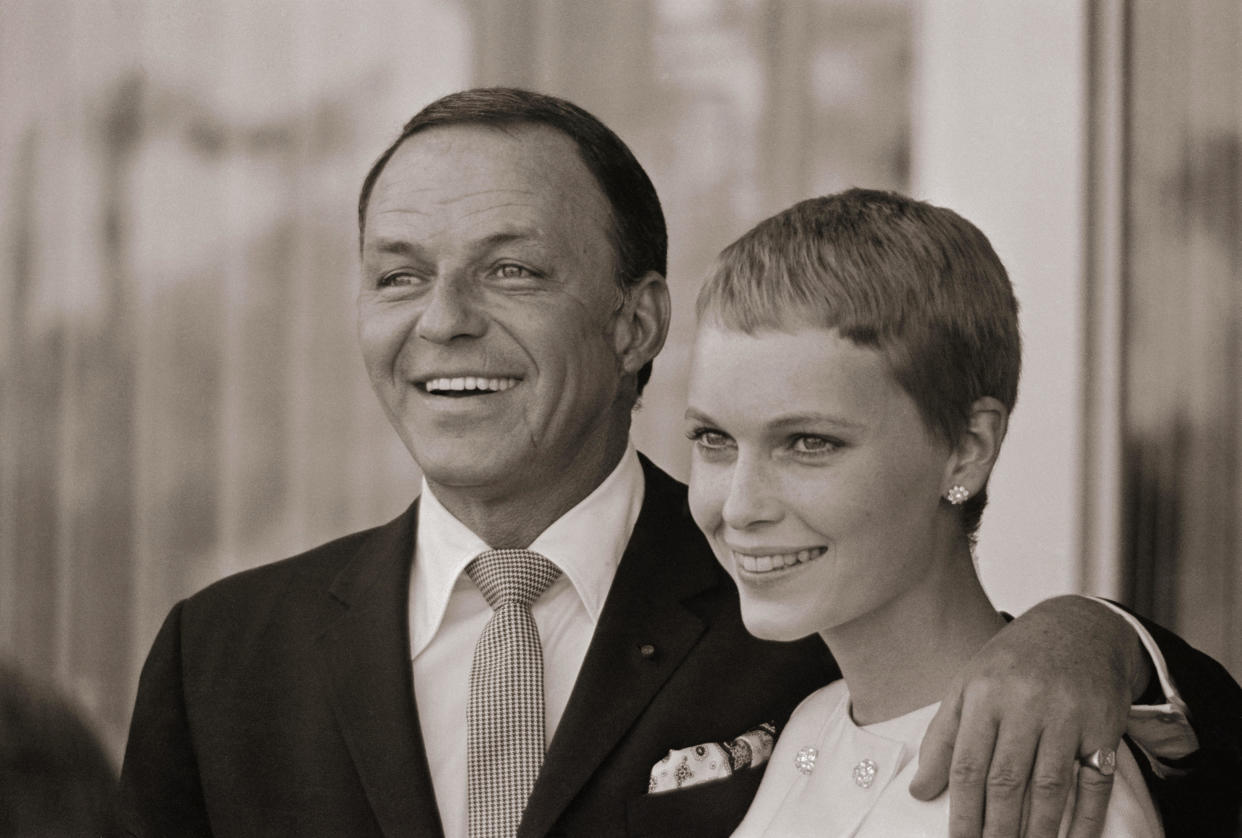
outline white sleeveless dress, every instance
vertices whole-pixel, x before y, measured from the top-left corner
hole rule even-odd
[[[948,835],[949,807],[948,792],[929,802],[913,799],[907,789],[916,772],[918,746],[939,705],[931,705],[890,720],[867,726],[856,726],[850,716],[850,695],[843,681],[837,681],[810,695],[795,711],[779,738],[761,786],[734,838],[796,838],[800,836],[881,838]],[[1134,757],[1123,742],[1117,752],[1117,770],[1103,835],[1107,838],[1163,838],[1163,829]],[[1073,803],[1072,794],[1060,834],[1066,834]]]

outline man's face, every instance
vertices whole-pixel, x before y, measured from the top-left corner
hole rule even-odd
[[[630,406],[614,336],[621,294],[616,285],[609,205],[569,137],[541,125],[499,130],[483,126],[434,127],[405,141],[388,162],[375,185],[368,208],[363,240],[363,273],[358,305],[360,343],[371,381],[394,427],[432,484],[468,492],[485,499],[538,491],[542,484],[589,480],[628,432]]]

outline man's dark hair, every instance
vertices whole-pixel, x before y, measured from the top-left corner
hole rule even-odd
[[[610,232],[616,258],[617,281],[624,294],[632,283],[651,270],[664,276],[667,271],[667,228],[655,187],[630,150],[618,136],[593,115],[568,101],[544,94],[513,88],[479,88],[449,94],[426,106],[405,124],[400,135],[377,159],[363,181],[358,208],[360,247],[364,237],[367,208],[372,190],[387,162],[406,139],[422,131],[439,126],[478,125],[505,128],[524,125],[545,125],[563,133],[575,142],[580,156],[608,200],[611,210],[613,228]],[[650,361],[637,374],[637,389],[640,394],[652,371]]]

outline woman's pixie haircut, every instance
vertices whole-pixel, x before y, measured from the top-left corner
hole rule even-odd
[[[890,192],[855,189],[803,201],[757,225],[722,251],[697,297],[698,319],[752,334],[767,330],[789,331],[804,327],[831,329],[858,345],[876,349],[884,355],[895,379],[915,402],[929,432],[949,444],[956,444],[967,425],[973,402],[990,395],[1012,411],[1016,401],[1021,352],[1016,302],[1008,275],[985,235],[976,227],[953,211]],[[966,534],[975,535],[986,500],[986,487],[961,508]]]

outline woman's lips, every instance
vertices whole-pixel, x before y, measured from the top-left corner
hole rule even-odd
[[[766,551],[750,550],[743,552],[731,549],[732,556],[739,567],[750,573],[765,573],[780,570],[800,564],[804,564],[821,556],[827,551],[825,545],[796,550]]]

